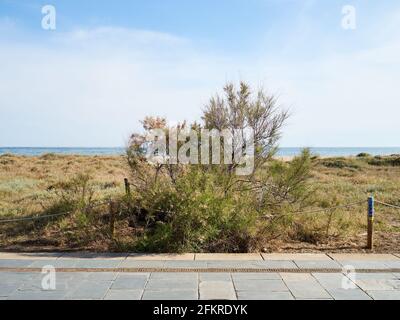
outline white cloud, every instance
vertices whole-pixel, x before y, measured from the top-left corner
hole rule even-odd
[[[312,61],[282,57],[279,52],[273,52],[258,59],[238,57],[231,53],[218,54],[209,49],[200,50],[191,41],[167,33],[111,27],[102,27],[94,29],[77,29],[68,33],[44,33],[39,39],[20,42],[0,41],[0,114],[3,119],[0,129],[0,145],[41,146],[110,146],[123,145],[131,131],[138,129],[140,119],[151,114],[165,116],[172,121],[198,119],[202,108],[209,98],[229,80],[247,80],[256,86],[263,84],[273,92],[280,94],[283,103],[291,107],[293,116],[285,130],[283,144],[289,146],[368,146],[396,145],[400,130],[398,125],[400,93],[397,87],[400,82],[399,58],[400,48],[393,36],[369,48],[348,53],[326,55]]]
[[[139,120],[150,114],[160,114],[174,120],[186,119],[191,120],[198,118],[204,97],[208,97],[211,88],[216,88],[217,71],[213,71],[213,62],[193,52],[185,40],[166,34],[146,31],[130,30],[115,28],[98,28],[100,29],[75,31],[69,34],[51,35],[45,44],[27,43],[0,43],[0,61],[6,62],[3,66],[0,75],[0,107],[2,116],[8,120],[1,128],[0,145],[93,146],[109,146],[122,145],[132,130],[137,129]]]

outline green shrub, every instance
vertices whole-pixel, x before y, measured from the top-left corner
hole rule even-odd
[[[391,166],[395,167],[400,166],[400,156],[391,156],[387,157],[380,157],[378,158],[376,157],[372,159],[368,160],[368,164],[375,166]]]
[[[312,164],[310,150],[304,150],[302,154],[289,163],[273,160],[280,134],[280,130],[287,117],[286,111],[279,111],[276,100],[273,96],[268,96],[261,90],[253,97],[248,86],[243,83],[237,91],[232,84],[224,88],[225,97],[213,97],[203,113],[203,123],[188,125],[184,123],[172,128],[177,131],[189,128],[199,131],[203,129],[214,130],[242,130],[242,137],[246,128],[254,131],[254,171],[246,176],[237,176],[234,170],[241,165],[235,160],[230,164],[205,165],[169,164],[150,163],[146,161],[144,143],[145,135],[133,133],[127,152],[128,165],[131,168],[134,194],[129,205],[136,229],[143,229],[137,248],[152,252],[247,252],[256,250],[263,246],[272,232],[277,232],[276,221],[281,218],[285,221],[285,214],[305,205],[311,191],[307,186]],[[147,117],[142,123],[145,132],[155,128],[169,131],[166,119]]]
[[[366,153],[362,152],[364,153],[360,153],[355,157],[361,158],[365,158],[370,157],[372,156],[368,153]]]
[[[46,154],[42,154],[39,158],[43,160],[55,160],[61,158],[62,156],[55,153],[44,153]]]
[[[321,161],[321,164],[326,167],[329,168],[333,168],[342,169],[346,168],[351,169],[360,169],[360,165],[352,160],[351,159],[339,158],[333,158],[331,159],[325,159]]]
[[[195,167],[191,167],[185,175],[178,180],[174,188],[167,184],[158,183],[142,193],[141,203],[148,208],[147,225],[154,225],[148,229],[141,243],[142,250],[151,251],[160,251],[165,252],[188,251],[196,252],[207,251],[246,252],[252,249],[252,239],[255,234],[257,222],[260,215],[254,207],[253,203],[254,197],[248,192],[239,195],[230,192],[226,193],[220,182],[219,175],[215,173],[205,173]]]
[[[82,208],[91,204],[94,196],[95,190],[94,184],[90,175],[85,173],[79,173],[71,178],[57,183],[53,185],[48,187],[48,191],[55,193],[59,198],[62,202],[73,204],[77,208]]]

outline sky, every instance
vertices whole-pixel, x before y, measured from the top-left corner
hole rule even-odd
[[[140,120],[149,115],[164,116],[172,123],[183,120],[193,121],[200,119],[202,110],[211,96],[220,93],[225,83],[247,81],[255,90],[262,88],[278,97],[282,108],[289,109],[291,116],[284,128],[280,145],[284,147],[371,147],[400,146],[400,2],[396,0],[329,0],[117,0],[113,1],[97,0],[0,0],[0,146],[49,147],[114,147],[126,145],[130,134],[140,130]],[[47,30],[42,28],[42,7],[51,4],[56,10],[56,30]],[[348,13],[342,11],[345,6],[354,7],[354,28],[343,28]]]

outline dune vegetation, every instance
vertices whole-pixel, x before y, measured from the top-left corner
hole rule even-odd
[[[115,222],[115,234],[110,238],[108,213],[110,208],[106,203],[85,213],[82,208],[90,203],[94,204],[109,199],[123,199],[125,194],[124,178],[130,178],[130,172],[125,156],[84,156],[47,154],[39,157],[28,157],[12,155],[0,155],[0,220],[60,213],[69,211],[73,211],[63,216],[30,221],[0,223],[0,249],[37,250],[74,250],[78,249],[97,250],[138,250],[143,243],[142,238],[143,227],[136,227],[128,216],[120,215]],[[366,225],[367,197],[371,194],[382,201],[400,205],[400,156],[376,157],[371,156],[347,158],[320,158],[313,156],[309,184],[314,190],[312,197],[302,211],[311,213],[287,213],[277,218],[271,217],[265,212],[265,221],[268,228],[263,229],[263,234],[249,251],[264,250],[271,251],[282,250],[305,251],[323,250],[338,251],[344,250],[355,251],[364,249],[366,238]],[[375,251],[392,251],[397,249],[400,241],[400,213],[395,209],[377,206],[375,225]],[[322,209],[360,201],[365,202],[351,207],[316,213],[313,209]],[[283,160],[274,160],[275,162],[287,165]],[[218,246],[210,250],[221,251]],[[132,197],[136,197],[135,190],[132,190]]]

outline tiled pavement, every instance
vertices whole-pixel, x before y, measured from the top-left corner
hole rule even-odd
[[[195,300],[199,299],[206,300],[301,300],[305,299],[322,300],[361,300],[384,299],[400,299],[400,276],[390,273],[368,274],[356,274],[353,283],[345,275],[338,273],[146,273],[60,272],[56,273],[56,285],[55,290],[42,290],[43,275],[39,273],[18,272],[0,272],[0,300],[58,300],[63,299],[72,300],[76,299],[135,300]],[[351,283],[351,286],[343,287],[343,283]]]
[[[68,254],[16,254],[0,253],[0,300],[44,299],[49,300],[59,299],[154,300],[198,300],[250,300],[254,299],[269,300],[301,300],[305,299],[322,300],[345,300],[400,299],[400,273],[392,272],[399,267],[400,258],[396,255],[357,255],[293,254],[211,255],[207,254],[195,255],[142,255],[136,254],[126,255],[82,253]],[[67,269],[55,273],[55,290],[43,290],[42,283],[47,275],[40,272],[40,267],[49,266]],[[133,268],[200,269],[205,272],[127,272],[115,268]],[[343,266],[358,269],[369,269],[369,272],[341,273]],[[216,268],[230,268],[233,272],[206,272]],[[243,268],[248,270],[254,268],[258,272],[240,272]],[[101,272],[81,271],[88,268],[97,269]],[[28,268],[22,272],[19,268]],[[29,271],[30,267],[36,270]]]

